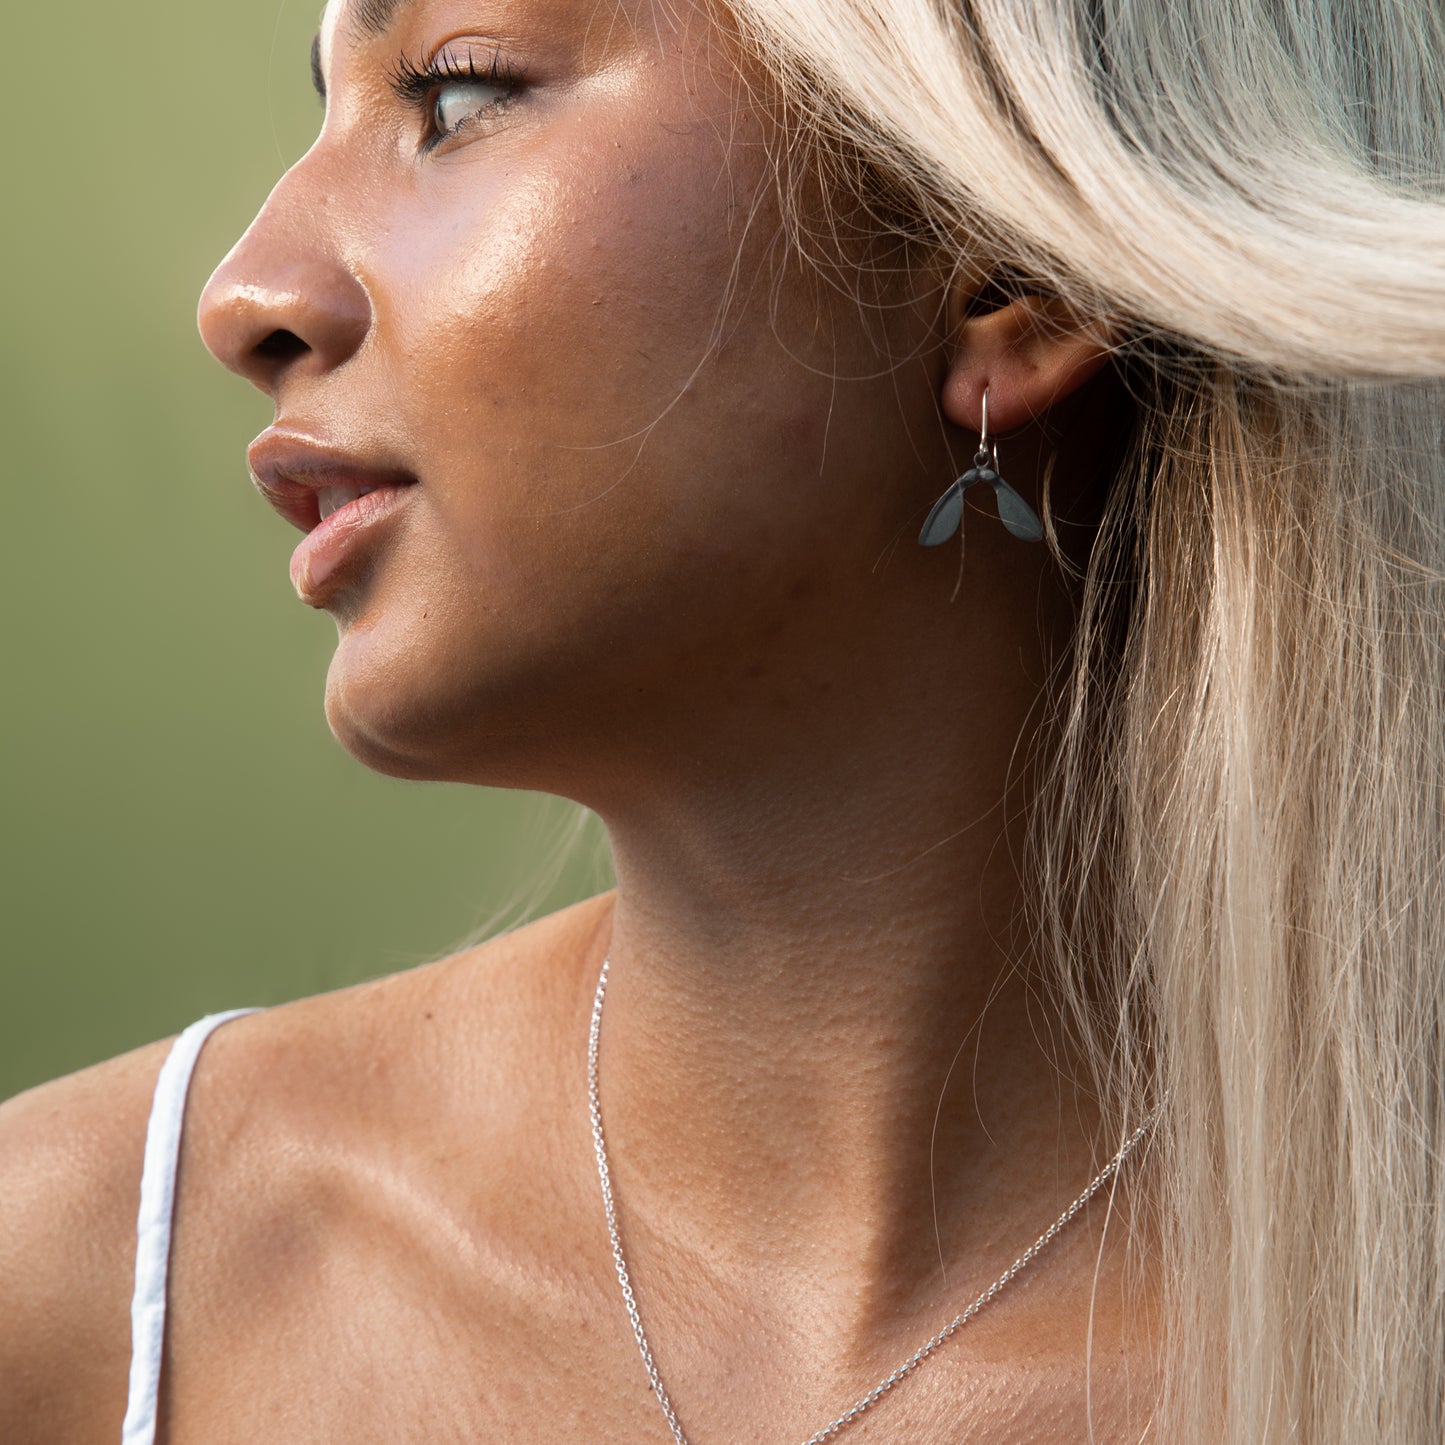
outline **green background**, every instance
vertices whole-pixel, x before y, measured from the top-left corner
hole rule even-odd
[[[606,867],[594,825],[555,799],[392,781],[366,772],[333,742],[321,711],[334,625],[294,600],[285,569],[296,535],[247,485],[243,447],[270,419],[270,402],[209,358],[195,333],[194,305],[207,276],[320,126],[307,57],[321,8],[312,0],[73,1],[65,6],[16,5],[7,13],[6,160],[0,251],[0,398],[5,475],[0,570],[4,622],[0,855],[0,1097],[179,1028],[205,1011],[308,994],[434,958],[468,937],[606,885]]]

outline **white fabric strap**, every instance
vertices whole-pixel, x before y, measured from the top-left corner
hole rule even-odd
[[[147,1130],[137,1229],[137,1248],[132,1309],[132,1349],[127,1410],[123,1424],[122,1445],[153,1445],[156,1430],[159,1389],[164,1344],[168,1269],[176,1182],[187,1091],[201,1049],[213,1031],[223,1023],[257,1010],[240,1009],[207,1016],[185,1029],[175,1041],[157,1078]]]

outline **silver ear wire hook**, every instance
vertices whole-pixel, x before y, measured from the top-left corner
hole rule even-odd
[[[950,486],[930,511],[919,537],[920,546],[935,546],[949,540],[963,524],[964,493],[970,485],[981,482],[991,486],[995,493],[1000,519],[1011,534],[1025,541],[1042,540],[1043,529],[1038,517],[1021,495],[999,476],[997,442],[991,442],[988,431],[988,386],[982,396],[981,434],[973,465]]]

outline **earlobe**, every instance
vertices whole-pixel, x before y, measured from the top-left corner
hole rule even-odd
[[[1055,300],[1032,294],[958,324],[939,398],[945,419],[972,432],[981,431],[984,391],[988,392],[990,432],[1006,433],[1027,424],[1094,376],[1114,353],[1115,341],[1107,322],[1082,319]]]

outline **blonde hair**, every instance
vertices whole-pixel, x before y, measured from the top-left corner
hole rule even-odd
[[[1420,1445],[1445,1438],[1445,902],[1441,880],[1445,757],[1445,461],[1445,10],[1422,0],[737,0],[728,6],[748,46],[778,83],[791,124],[886,192],[854,199],[954,248],[962,266],[984,256],[1123,331],[1120,361],[1137,401],[1138,426],[1081,581],[1081,611],[1032,848],[1042,949],[1117,1128],[1169,1099],[1151,1150],[1168,1319],[1154,1439],[1215,1444]]]

